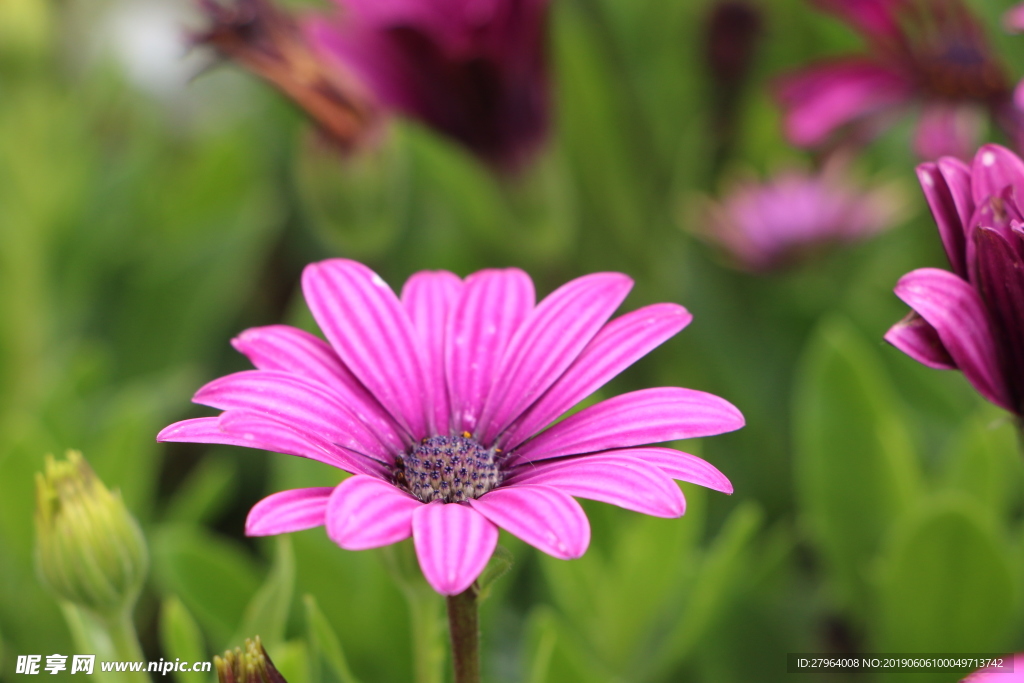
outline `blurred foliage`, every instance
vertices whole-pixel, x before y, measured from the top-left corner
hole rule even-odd
[[[557,111],[553,140],[522,177],[498,179],[464,153],[416,125],[395,121],[377,148],[347,159],[325,147],[286,104],[229,67],[189,80],[202,60],[165,61],[111,28],[138,8],[156,7],[157,24],[128,24],[155,51],[190,10],[174,0],[94,1],[5,0],[0,3],[0,607],[0,680],[10,677],[18,654],[89,651],[87,616],[59,607],[34,578],[32,550],[32,478],[46,454],[79,448],[144,525],[154,564],[135,618],[148,658],[206,659],[259,633],[276,665],[294,683],[445,680],[443,602],[418,582],[406,547],[355,553],[340,551],[317,529],[262,544],[243,538],[244,514],[263,495],[286,487],[336,485],[338,473],[316,463],[239,449],[154,443],[156,431],[174,420],[207,413],[188,407],[189,393],[206,380],[245,366],[228,341],[246,326],[286,322],[313,329],[296,284],[304,263],[337,254],[364,260],[396,287],[416,269],[449,268],[463,275],[483,267],[518,265],[530,271],[542,293],[584,271],[620,269],[638,281],[626,307],[676,300],[695,313],[693,326],[613,382],[609,392],[665,383],[719,393],[743,409],[748,427],[699,446],[736,486],[732,498],[685,486],[689,509],[683,520],[654,519],[589,503],[594,547],[578,562],[555,561],[503,535],[514,563],[483,605],[485,674],[490,681],[771,681],[784,679],[785,652],[1024,650],[1022,468],[1011,424],[977,398],[959,374],[930,371],[880,343],[882,333],[905,312],[890,290],[898,277],[915,266],[945,266],[935,228],[918,199],[916,218],[890,234],[767,278],[732,272],[684,230],[694,192],[713,192],[738,168],[769,170],[801,156],[783,142],[768,90],[772,77],[789,68],[860,45],[852,32],[797,0],[761,1],[766,27],[723,174],[716,173],[709,84],[700,56],[708,0],[553,0],[551,36]],[[914,184],[907,127],[886,134],[864,153],[863,167]],[[1020,38],[997,37],[1015,74],[1024,70]],[[995,33],[1002,5],[976,3]],[[179,672],[178,683],[204,679]]]

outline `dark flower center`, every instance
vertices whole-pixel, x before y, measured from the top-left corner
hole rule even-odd
[[[423,440],[407,455],[397,458],[395,466],[395,480],[397,485],[425,503],[440,500],[447,503],[461,502],[479,497],[497,486],[501,479],[501,472],[497,462],[502,452],[498,449],[486,449],[465,432],[462,436],[434,436]]]

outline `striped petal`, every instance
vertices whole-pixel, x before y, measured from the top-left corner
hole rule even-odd
[[[640,459],[610,453],[605,455],[592,455],[549,463],[525,466],[507,482],[508,486],[515,487],[523,484],[548,486],[573,496],[604,502],[648,515],[670,518],[682,516],[685,511],[685,500],[678,486],[661,469]]]
[[[883,338],[898,349],[918,362],[935,369],[956,369],[956,364],[945,348],[936,330],[916,312],[911,312],[902,320],[891,327]]]
[[[163,429],[157,436],[157,442],[179,442],[230,445],[263,450],[313,459],[349,472],[368,473],[382,470],[378,463],[376,469],[373,461],[325,442],[321,443],[307,435],[295,431],[264,416],[228,411],[217,417],[196,418],[177,422]],[[244,422],[240,429],[230,423],[237,418]]]
[[[662,303],[645,307],[619,317],[603,327],[568,369],[548,390],[513,426],[502,440],[506,450],[511,450],[613,378],[656,347],[688,325],[693,316],[684,308],[672,303]]]
[[[296,374],[325,385],[386,443],[410,445],[409,438],[388,413],[341,361],[329,344],[304,330],[284,325],[272,325],[267,327],[250,328],[231,341],[232,345],[247,357],[260,370],[277,371]]]
[[[733,494],[733,486],[726,476],[710,463],[696,456],[673,449],[656,447],[615,450],[607,454],[622,457],[634,458],[655,466],[673,479],[691,483],[728,494]]]
[[[1019,196],[1024,196],[1024,162],[1011,151],[1004,147],[994,144],[985,144],[976,152],[972,167],[972,195],[975,206],[980,205],[992,197],[999,197],[1005,188],[1010,187],[1015,188]]]
[[[421,568],[428,583],[438,592],[444,595],[455,595],[464,591],[472,584],[483,570],[491,556],[497,543],[498,535],[497,527],[474,509],[466,505],[435,502],[417,507],[413,513],[412,524],[414,543]]]
[[[371,474],[379,477],[386,476],[389,469],[383,462],[342,447],[328,441],[315,434],[301,432],[264,414],[243,410],[229,410],[219,416],[219,427],[221,432],[236,440],[238,445],[311,458],[354,474]],[[304,453],[294,452],[302,449]]]
[[[510,342],[502,360],[499,371],[486,403],[478,434],[482,442],[489,444],[547,390],[576,359],[626,297],[632,286],[632,279],[618,273],[596,273],[570,281],[545,298],[530,314]]]
[[[449,316],[459,299],[463,283],[455,274],[445,271],[423,271],[415,274],[407,280],[402,290],[401,299],[418,334],[425,350],[423,357],[433,409],[430,428],[430,434],[447,434],[449,430],[450,405],[445,374],[445,340]]]
[[[1009,410],[1013,410],[999,364],[997,348],[985,306],[976,290],[955,274],[939,269],[925,268],[912,271],[900,279],[895,289],[896,295],[913,309],[934,328],[947,352],[972,385],[987,399]]]
[[[360,550],[385,546],[405,540],[412,534],[412,520],[414,511],[424,505],[393,485],[378,478],[367,476],[353,476],[338,485],[333,491],[326,509],[326,524],[329,538],[342,548],[349,550]]]
[[[511,464],[675,440],[708,436],[736,430],[744,425],[744,418],[736,407],[718,396],[690,389],[669,387],[642,390],[617,396],[585,409],[556,424],[517,449]]]
[[[971,195],[971,179],[969,167],[958,159],[946,158],[937,163],[925,163],[917,167],[918,179],[937,225],[946,253],[955,272],[962,277],[967,277],[966,257],[966,227],[974,211],[974,204]]]
[[[377,274],[362,264],[344,259],[334,259],[307,265],[302,279],[305,298],[319,326],[343,362],[394,418],[416,439],[427,437],[429,420],[432,410],[423,357],[417,344],[418,336],[408,315],[395,294]]]
[[[356,416],[342,400],[325,386],[293,374],[271,371],[243,371],[214,380],[198,390],[193,399],[197,403],[224,410],[239,409],[262,413],[291,426],[301,432],[307,432],[354,451],[387,462],[393,461],[393,453],[402,452],[404,446],[393,433],[390,443],[385,444]]]
[[[523,485],[498,488],[475,500],[470,500],[470,505],[494,523],[520,539],[546,553],[560,559],[574,559],[583,555],[588,547],[590,539],[590,526],[582,507],[568,494],[551,487]]]
[[[289,490],[273,494],[259,501],[249,512],[245,526],[246,536],[265,536],[304,530],[323,525],[329,497],[334,489],[330,487],[319,487]]]
[[[523,271],[516,269],[486,270],[471,274],[465,281],[462,296],[450,318],[445,357],[446,373],[452,412],[452,426],[455,434],[465,431],[474,432],[495,378],[506,346],[534,305],[534,291],[532,281]]]

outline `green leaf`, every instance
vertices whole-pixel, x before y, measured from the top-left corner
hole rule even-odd
[[[307,639],[310,650],[311,666],[311,672],[319,672],[320,661],[325,661],[336,679],[341,683],[359,683],[359,681],[351,672],[340,641],[329,622],[320,609],[314,596],[308,594],[303,596],[307,633]]]
[[[164,593],[178,595],[209,636],[214,650],[224,650],[240,622],[248,604],[259,587],[260,581],[256,560],[236,544],[226,539],[192,527],[180,525],[166,525],[153,534],[152,555],[152,573]]]
[[[524,660],[526,671],[525,683],[547,683],[554,680],[550,676],[552,661],[558,639],[557,619],[550,609],[544,606],[538,606],[530,613],[526,627],[526,643]]]
[[[796,452],[795,467],[805,526],[822,557],[840,602],[862,616],[869,592],[865,575],[893,521],[911,504],[919,484],[911,442],[899,404],[874,351],[847,321],[832,317],[819,325],[806,350],[797,375],[793,419]]]
[[[241,644],[247,638],[259,635],[267,648],[283,641],[295,587],[295,560],[290,538],[286,535],[280,535],[274,538],[275,557],[270,570],[263,584],[248,604],[243,620],[235,635],[234,644]]]
[[[198,524],[213,519],[233,500],[238,484],[238,460],[224,457],[205,457],[175,492],[168,504],[164,517],[165,521]]]
[[[271,649],[266,648],[272,662],[283,678],[291,683],[305,683],[310,681],[309,660],[309,654],[307,644],[301,640],[293,640],[285,642],[280,642]]]
[[[968,494],[992,512],[996,519],[1005,519],[1010,514],[1015,494],[1020,492],[1023,469],[1017,445],[1017,437],[1012,423],[1001,410],[986,408],[964,421],[947,450],[942,480],[946,488]]]
[[[175,596],[170,596],[163,601],[160,614],[160,641],[162,649],[168,661],[177,659],[191,663],[209,660],[201,631],[198,625],[183,603]],[[177,683],[203,683],[208,677],[201,673],[173,671]]]
[[[675,617],[684,602],[695,573],[695,540],[702,531],[704,489],[688,486],[685,491],[690,504],[687,516],[681,519],[661,519],[638,514],[603,504],[583,501],[593,528],[593,545],[581,559],[567,562],[540,555],[541,566],[555,601],[579,643],[566,642],[566,653],[580,651],[582,659],[592,660],[592,668],[625,676],[647,664],[664,634],[661,624]]]
[[[481,602],[490,596],[491,589],[495,581],[501,578],[510,571],[514,563],[514,558],[511,552],[503,546],[498,545],[485,568],[477,580],[478,598]]]
[[[895,530],[879,572],[879,614],[876,647],[883,652],[996,652],[1007,646],[1007,632],[1014,614],[1015,600],[1013,574],[1007,545],[997,537],[982,507],[966,496],[949,494],[933,501],[908,518]]]
[[[702,557],[699,570],[688,592],[688,599],[678,619],[659,650],[659,655],[652,663],[654,670],[661,674],[667,673],[688,657],[726,609],[735,595],[741,579],[749,572],[750,544],[762,524],[763,515],[759,507],[751,502],[744,502],[734,509],[711,546]]]

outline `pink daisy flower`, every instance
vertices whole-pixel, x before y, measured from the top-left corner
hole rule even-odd
[[[905,214],[905,204],[897,187],[883,185],[864,189],[854,183],[836,163],[817,173],[794,170],[781,173],[766,181],[749,180],[738,182],[721,201],[707,201],[695,222],[697,234],[707,241],[719,245],[742,269],[758,272],[784,267],[828,245],[857,242],[896,225]]]
[[[689,323],[691,316],[683,307],[668,303],[650,305],[607,322],[632,287],[630,278],[618,273],[597,273],[570,281],[535,306],[532,280],[518,269],[479,271],[462,280],[447,271],[421,271],[407,281],[399,298],[369,267],[340,258],[312,264],[304,271],[302,291],[327,341],[286,325],[245,330],[233,343],[258,368],[217,379],[197,391],[194,401],[225,411],[218,416],[186,420],[163,429],[158,440],[240,445],[315,459],[353,474],[336,487],[290,490],[269,496],[251,509],[246,526],[247,535],[279,534],[324,525],[330,538],[342,548],[359,551],[412,538],[425,577],[440,594],[453,595],[468,589],[496,548],[499,527],[556,558],[581,557],[591,539],[588,521],[574,495],[661,517],[682,516],[686,503],[673,478],[731,493],[731,484],[715,467],[692,455],[647,444],[719,434],[740,428],[745,420],[729,402],[705,392],[671,387],[634,391],[590,406],[549,427],[562,414]]]
[[[785,132],[792,143],[804,147],[817,147],[827,143],[838,129],[853,125],[862,134],[870,135],[895,120],[895,116],[917,105],[921,112],[914,143],[916,153],[927,160],[948,154],[966,159],[977,145],[986,112],[1015,140],[1020,133],[1020,113],[1013,103],[1011,82],[989,46],[982,27],[961,0],[816,0],[816,4],[858,30],[868,42],[869,54],[829,59],[782,78],[776,94],[783,108]]]

